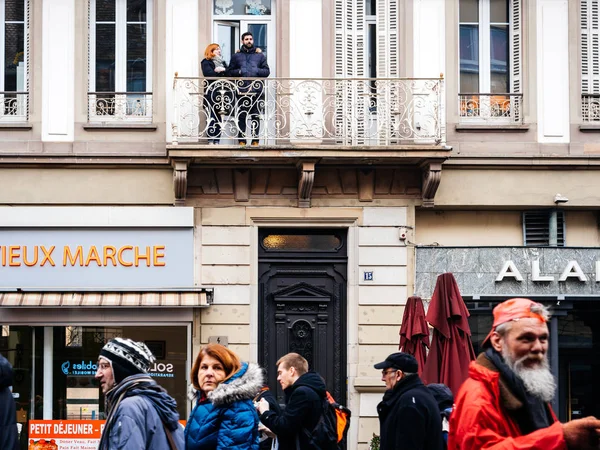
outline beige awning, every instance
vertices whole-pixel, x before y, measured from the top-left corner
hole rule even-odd
[[[183,292],[178,292],[65,292],[8,292],[0,293],[0,307],[119,307],[209,307],[209,295],[213,291],[203,291]]]

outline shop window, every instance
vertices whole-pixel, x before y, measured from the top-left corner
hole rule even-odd
[[[152,120],[152,14],[153,0],[90,0],[89,65],[88,120],[92,122],[121,121],[136,121],[147,122]]]
[[[28,121],[28,81],[29,69],[28,65],[29,19],[29,0],[0,0],[0,51],[2,55],[3,64],[0,64],[0,106],[0,122]]]
[[[459,0],[459,63],[460,67],[459,110],[461,121],[490,122],[499,124],[521,122],[522,118],[521,64],[522,56],[521,44],[522,22],[522,7],[521,0]]]
[[[69,326],[39,327],[2,325],[0,337],[0,353],[6,357],[13,366],[14,373],[13,392],[16,403],[18,428],[23,449],[27,448],[29,420],[88,420],[105,419],[104,399],[95,377],[99,352],[106,342],[115,337],[125,337],[145,342],[158,359],[148,372],[176,401],[181,420],[187,419],[188,351],[188,326]],[[52,381],[50,391],[44,391],[44,384],[50,377]],[[48,355],[51,355],[51,366],[46,366]]]
[[[565,220],[563,211],[549,210],[543,210],[541,211],[529,211],[523,213],[523,225],[524,245],[531,247],[541,247],[552,246],[565,247]]]
[[[580,17],[580,47],[581,69],[581,99],[582,97],[581,110],[582,118],[584,122],[600,122],[600,0],[581,0]]]

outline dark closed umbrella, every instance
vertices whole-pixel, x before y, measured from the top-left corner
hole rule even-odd
[[[425,384],[440,383],[447,385],[456,396],[461,385],[468,377],[468,368],[470,361],[475,359],[474,350],[472,345],[470,328],[468,322],[469,313],[463,300],[454,276],[450,273],[444,273],[438,277],[426,317],[426,319],[434,328],[430,351],[423,372],[422,377]]]
[[[426,351],[425,347],[429,348],[429,331],[425,316],[425,312],[421,298],[417,296],[413,296],[408,298],[404,311],[400,332],[400,339],[399,350],[414,356],[418,363],[419,371],[420,376],[425,365],[426,357]]]

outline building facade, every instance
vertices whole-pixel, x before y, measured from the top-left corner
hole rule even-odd
[[[0,320],[3,330],[0,348],[20,373],[19,421],[27,432],[27,421],[102,417],[102,405],[89,372],[99,345],[119,334],[146,341],[160,357],[153,373],[179,399],[193,358],[205,342],[224,342],[243,358],[265,365],[270,383],[277,393],[275,361],[289,351],[301,352],[326,379],[330,392],[353,411],[349,448],[365,449],[378,427],[376,408],[384,388],[374,364],[398,348],[400,323],[406,298],[414,293],[429,298],[437,274],[453,270],[474,314],[474,341],[484,330],[491,304],[519,293],[560,305],[570,323],[559,329],[554,366],[561,383],[560,417],[574,417],[586,393],[572,391],[565,379],[585,375],[580,355],[593,346],[593,323],[578,336],[580,299],[586,298],[584,313],[591,318],[595,289],[594,248],[598,247],[600,93],[598,0],[63,0],[0,0],[0,49],[4,54],[0,77],[4,108],[0,113],[0,250]],[[206,45],[216,41],[228,63],[248,30],[270,66],[268,79],[204,78],[200,66]],[[41,265],[43,246],[61,255],[56,265],[30,266],[36,247]],[[571,260],[577,261],[588,281],[571,277],[558,281]],[[522,275],[522,282],[510,277],[494,281],[509,260]],[[532,280],[535,255],[540,255],[538,276],[554,276],[554,281]],[[184,419],[191,406],[181,399],[180,412]],[[247,145],[239,146],[242,121]]]

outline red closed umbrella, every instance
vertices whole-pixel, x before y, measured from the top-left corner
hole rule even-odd
[[[456,396],[461,385],[468,377],[468,368],[470,361],[475,359],[474,349],[472,345],[470,328],[468,322],[469,313],[463,300],[456,281],[452,273],[444,273],[438,277],[426,317],[426,319],[434,328],[430,351],[423,371],[422,378],[425,384],[440,383],[447,385]]]
[[[429,331],[425,316],[425,312],[421,298],[417,296],[412,296],[408,298],[404,311],[400,332],[400,339],[399,350],[414,356],[418,363],[419,371],[420,376],[425,365],[426,357],[426,347],[429,348]]]

